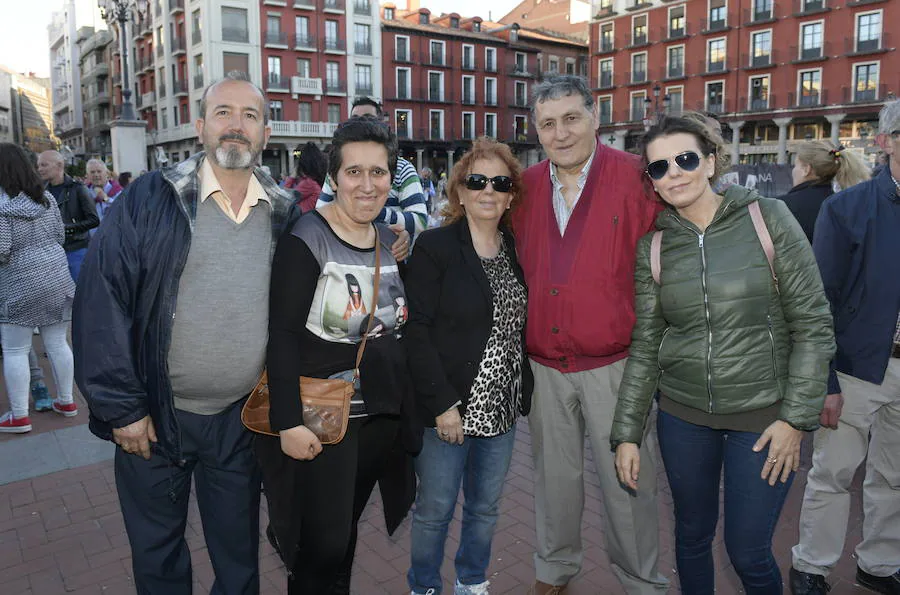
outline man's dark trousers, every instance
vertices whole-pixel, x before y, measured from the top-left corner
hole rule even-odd
[[[243,427],[240,420],[242,400],[217,415],[199,415],[178,410],[177,415],[185,461],[182,466],[175,465],[155,452],[149,461],[117,449],[115,457],[116,482],[123,516],[132,551],[134,579],[138,595],[192,595],[192,578],[190,552],[184,537],[187,519],[191,475],[193,474],[204,535],[216,578],[210,595],[255,595],[259,593],[258,551],[259,537],[260,474],[252,448],[252,434]]]

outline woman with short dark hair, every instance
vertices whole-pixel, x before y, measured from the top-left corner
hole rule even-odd
[[[77,408],[73,400],[73,356],[66,337],[75,287],[68,266],[63,246],[65,235],[61,216],[55,200],[43,187],[37,172],[25,152],[19,146],[9,143],[0,143],[0,331],[2,335],[3,369],[11,410],[0,417],[0,433],[28,433],[32,428],[29,413],[29,392],[30,382],[29,353],[32,347],[33,329],[39,327],[54,373],[59,396],[51,404],[52,411],[67,417],[77,415]]]

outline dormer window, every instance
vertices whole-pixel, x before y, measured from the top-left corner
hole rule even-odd
[[[395,9],[390,7],[386,7],[384,10],[384,18],[387,20],[394,20],[395,16]]]
[[[476,21],[474,22],[473,23],[473,31],[476,32],[480,32],[481,30],[481,23]]]
[[[420,13],[419,16],[419,24],[429,24],[429,15],[426,13]]]
[[[518,31],[514,29],[513,29],[509,31],[511,32],[509,37],[511,42],[517,42],[518,40]]]
[[[455,17],[451,17],[450,20],[450,27],[458,29],[460,23],[459,18]]]

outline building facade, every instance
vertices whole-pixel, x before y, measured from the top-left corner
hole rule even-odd
[[[590,30],[591,82],[601,110],[600,133],[605,142],[631,150],[646,125],[645,119],[661,111],[700,110],[715,115],[731,133],[733,162],[788,162],[794,141],[825,138],[864,150],[874,132],[879,108],[900,91],[900,61],[887,23],[900,22],[900,3],[892,0],[793,0],[787,3],[770,0],[688,0],[683,2],[634,0],[594,0]]]
[[[51,91],[53,114],[52,130],[60,142],[60,150],[68,159],[81,158],[84,154],[83,115],[80,72],[79,41],[92,34],[93,30],[89,28],[76,29],[76,17],[74,0],[66,0],[62,10],[53,13],[48,29]]]
[[[12,74],[11,79],[11,108],[13,141],[27,149],[37,153],[56,148],[56,142],[53,132],[53,116],[51,106],[51,82],[49,78],[41,78],[30,74]]]
[[[13,73],[4,70],[0,67],[0,142],[15,142],[15,138],[13,128],[13,123],[14,119],[12,97],[12,79]]]
[[[111,164],[111,144],[109,122],[114,116],[112,92],[113,88],[110,70],[115,45],[112,33],[107,30],[99,30],[83,38],[79,45],[79,62],[83,113],[84,155],[85,159],[98,158]]]

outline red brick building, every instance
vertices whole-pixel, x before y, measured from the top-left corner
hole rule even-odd
[[[595,0],[590,31],[590,80],[601,109],[601,136],[606,142],[630,149],[644,128],[643,118],[668,104],[670,111],[699,110],[717,115],[733,134],[732,156],[744,162],[787,161],[793,139],[830,138],[861,149],[868,144],[881,104],[900,92],[900,61],[887,23],[900,22],[900,3],[888,0],[738,0],[688,0],[684,2],[632,0]]]

